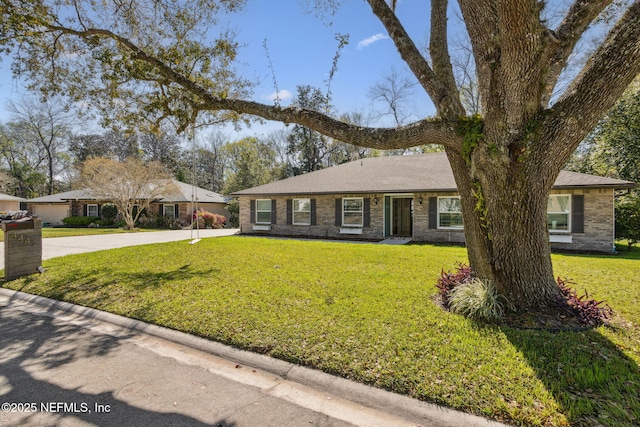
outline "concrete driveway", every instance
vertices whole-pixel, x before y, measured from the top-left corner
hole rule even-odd
[[[185,240],[189,240],[198,236],[204,238],[225,236],[237,234],[238,229],[222,229],[216,230],[207,229],[203,230],[177,230],[150,232],[107,234],[100,235],[47,238],[42,240],[43,250],[43,260],[67,255],[140,245]],[[4,243],[0,243],[0,269],[4,269]]]

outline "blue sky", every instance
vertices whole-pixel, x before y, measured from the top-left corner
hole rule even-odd
[[[361,0],[350,1],[341,6],[334,17],[318,18],[306,0],[288,1],[249,0],[246,9],[231,20],[230,27],[238,32],[238,40],[245,45],[240,54],[241,69],[248,78],[257,78],[260,83],[255,89],[253,100],[271,104],[275,93],[274,74],[282,105],[287,105],[296,95],[296,86],[301,85],[311,85],[326,91],[327,81],[338,46],[335,36],[339,34],[349,34],[349,44],[341,50],[337,71],[331,83],[332,103],[339,113],[356,112],[368,113],[372,108],[372,102],[368,94],[369,88],[393,68],[401,72],[406,69],[384,27],[372,13],[367,3]],[[406,0],[399,2],[398,13],[419,46],[423,46],[427,39],[429,3]],[[416,118],[431,114],[435,111],[430,101],[420,87],[416,87],[412,105],[416,113]],[[265,126],[254,126],[242,134],[261,133],[280,128],[280,124],[273,123]],[[263,45],[266,39],[268,54]]]
[[[334,37],[336,33],[349,34],[349,45],[342,50],[337,72],[331,84],[334,104],[340,112],[368,109],[370,102],[367,93],[369,88],[394,66],[398,70],[406,69],[382,25],[371,12],[365,1],[351,1],[341,7],[329,26],[312,13],[307,13],[309,6],[303,1],[286,2],[289,6],[277,7],[285,2],[269,2],[262,0],[252,0],[245,11],[236,17],[230,27],[239,31],[239,40],[247,45],[241,52],[240,61],[246,64],[249,76],[256,76],[263,82],[256,90],[254,99],[267,102],[275,90],[268,57],[262,43],[265,39],[279,90],[295,95],[297,85],[307,84],[324,89],[338,44]],[[425,27],[418,29],[418,15],[424,23],[428,22],[428,3],[405,0],[398,8],[399,14],[414,18],[407,20],[418,44],[423,44],[426,39]],[[422,111],[429,111],[431,106],[420,105]],[[426,96],[423,96],[421,105],[427,103]],[[421,5],[420,10],[416,10],[416,3]],[[416,88],[417,95],[422,90]]]

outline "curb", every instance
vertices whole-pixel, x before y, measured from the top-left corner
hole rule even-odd
[[[463,425],[473,427],[499,427],[508,425],[477,416],[422,401],[349,380],[309,368],[263,355],[239,349],[175,330],[99,310],[22,292],[0,288],[0,295],[9,298],[9,304],[13,301],[35,304],[50,310],[59,310],[79,315],[89,319],[94,319],[153,336],[211,354],[227,360],[271,373],[293,382],[393,415],[418,422],[430,427],[455,427]]]

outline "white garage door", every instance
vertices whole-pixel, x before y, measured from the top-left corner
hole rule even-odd
[[[34,215],[37,215],[42,221],[43,225],[47,223],[51,225],[62,225],[62,219],[70,216],[69,207],[68,205],[40,205],[38,206],[34,206]]]

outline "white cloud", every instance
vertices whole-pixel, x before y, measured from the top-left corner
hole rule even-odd
[[[274,92],[269,95],[263,98],[268,99],[272,101],[276,101],[276,99],[279,99],[280,101],[292,98],[292,94],[289,90],[283,89],[278,92]]]
[[[382,33],[378,33],[374,35],[360,41],[357,46],[357,49],[360,50],[380,40],[388,39],[390,38]]]

